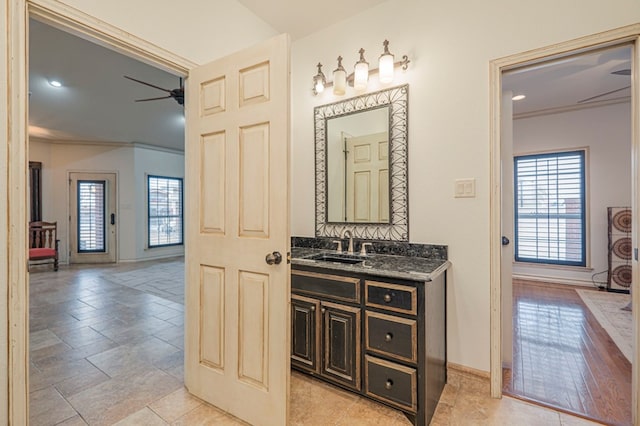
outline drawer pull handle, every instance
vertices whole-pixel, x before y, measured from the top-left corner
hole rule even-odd
[[[389,380],[386,381],[385,386],[386,389],[389,390],[393,387],[393,381],[389,379]]]
[[[393,334],[391,333],[387,333],[385,336],[385,342],[391,342],[393,338]]]
[[[391,294],[387,293],[388,294],[385,294],[383,298],[386,303],[387,303],[391,302],[392,298]]]

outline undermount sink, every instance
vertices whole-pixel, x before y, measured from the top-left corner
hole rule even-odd
[[[365,259],[361,257],[354,255],[347,255],[335,253],[323,253],[312,256],[306,257],[309,259],[319,261],[339,263],[350,264],[355,264],[363,262]]]

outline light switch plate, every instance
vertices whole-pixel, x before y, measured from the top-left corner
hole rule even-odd
[[[476,195],[475,182],[475,178],[468,179],[459,179],[455,180],[455,184],[454,195],[455,198],[474,198]]]

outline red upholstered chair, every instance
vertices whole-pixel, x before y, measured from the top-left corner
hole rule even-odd
[[[59,241],[57,238],[57,222],[40,222],[30,222],[29,227],[29,263],[35,262],[42,263],[42,261],[53,262],[54,271],[58,271],[58,249]]]

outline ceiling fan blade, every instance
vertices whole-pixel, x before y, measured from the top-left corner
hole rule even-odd
[[[135,102],[141,102],[157,100],[171,98],[174,96],[168,95],[170,96],[165,96],[161,97],[151,98],[135,100]]]
[[[126,78],[139,83],[155,88],[166,92],[171,92],[170,90],[154,85],[153,84],[142,81],[128,76],[123,76]]]
[[[610,91],[591,97],[581,100],[577,102],[578,104],[583,103],[590,101],[615,93],[625,90],[630,88],[631,86],[630,85],[622,88]]]
[[[631,69],[624,69],[620,70],[611,72],[611,74],[618,75],[628,76],[631,75]]]

